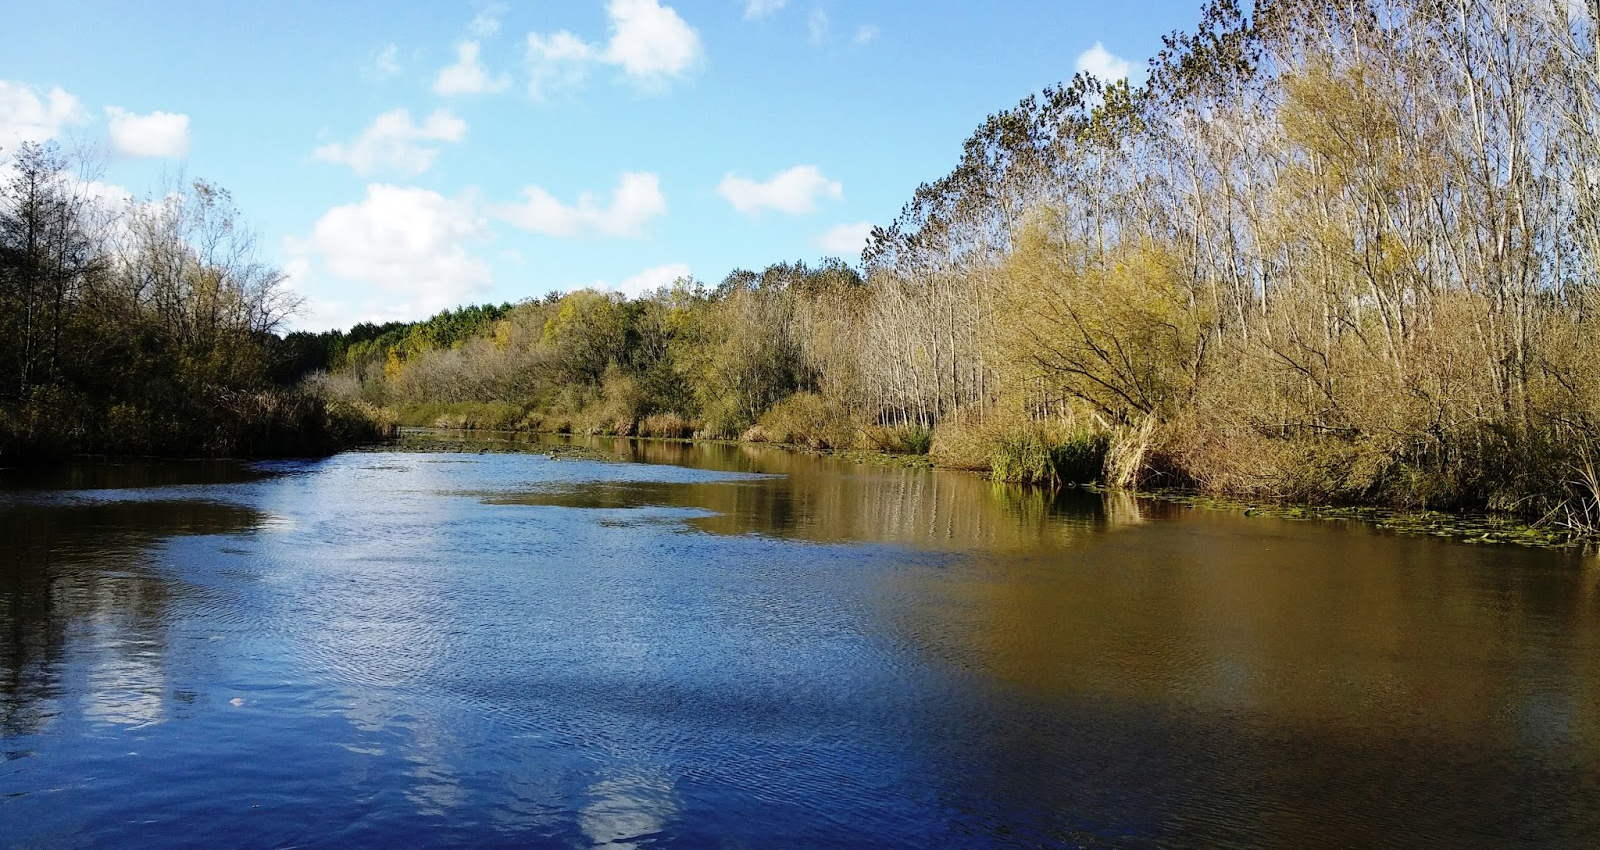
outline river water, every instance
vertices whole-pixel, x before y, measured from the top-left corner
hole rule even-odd
[[[0,847],[415,847],[652,848],[1325,847],[1600,847],[1600,565],[1587,555],[1399,536],[1354,523],[1271,519],[1105,495],[1003,488],[967,474],[854,465],[834,459],[751,447],[601,441],[622,463],[496,452],[349,453],[316,462],[131,462],[0,476]]]

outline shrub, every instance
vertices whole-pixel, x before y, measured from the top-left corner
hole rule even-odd
[[[415,427],[430,427],[463,430],[512,430],[518,427],[525,417],[522,407],[504,402],[454,402],[450,403],[432,402],[406,406],[401,409],[397,418],[400,424]]]
[[[910,426],[871,426],[860,429],[858,443],[861,448],[869,449],[894,454],[927,455],[931,448],[933,432],[931,428],[918,425]]]
[[[697,430],[694,422],[675,412],[665,412],[648,415],[638,423],[638,434],[642,437],[669,438],[681,439],[693,436]]]
[[[1103,479],[1107,452],[1110,442],[1108,435],[1081,430],[1071,430],[1044,424],[1037,424],[1001,438],[992,445],[990,451],[990,474],[995,480],[1022,483],[1081,484],[1094,483]]]
[[[1024,415],[993,408],[983,411],[966,411],[941,423],[934,431],[929,452],[940,466],[988,472],[995,480],[1022,483],[1079,484],[1096,483],[1105,480],[1108,456],[1113,445],[1112,434],[1105,429],[1058,420],[1036,421]]]
[[[767,441],[798,445],[820,450],[848,448],[855,443],[857,430],[842,407],[814,393],[805,392],[794,394],[774,404],[756,425],[761,429]]]

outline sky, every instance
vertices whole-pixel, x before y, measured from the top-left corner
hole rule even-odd
[[[713,285],[733,269],[836,256],[855,264],[870,227],[890,222],[919,184],[949,173],[965,139],[985,117],[1079,71],[1139,78],[1165,33],[1194,26],[1200,0],[913,2],[822,0],[603,0],[230,3],[108,0],[47,3],[0,0],[11,37],[0,55],[0,159],[21,140],[46,141],[94,151],[96,190],[103,198],[150,198],[183,179],[204,179],[226,188],[257,235],[261,259],[283,270],[306,304],[290,325],[315,331],[367,321],[414,320],[463,303],[508,302],[591,285],[634,295],[688,274]]]

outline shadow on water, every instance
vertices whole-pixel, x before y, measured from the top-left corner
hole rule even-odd
[[[246,483],[263,480],[278,474],[274,464],[207,459],[179,460],[132,458],[110,458],[106,459],[80,459],[62,464],[34,467],[0,468],[0,493],[49,490],[87,490],[147,488],[194,485],[220,485]]]
[[[613,510],[653,507],[689,508],[712,513],[685,520],[692,528],[723,535],[757,534],[827,543],[867,542],[938,549],[1029,549],[1062,544],[1080,535],[1140,524],[1147,514],[1161,514],[1167,506],[1133,499],[1125,494],[1101,494],[1072,490],[1057,492],[992,482],[969,473],[849,464],[833,457],[751,445],[515,434],[530,448],[574,443],[594,447],[627,462],[760,475],[726,480],[666,481],[635,480],[550,482],[518,492],[481,493],[489,504],[547,506]]]
[[[0,539],[6,542],[0,562],[0,738],[38,731],[50,718],[62,689],[62,667],[70,637],[93,645],[101,654],[102,669],[117,675],[128,688],[113,695],[123,704],[103,706],[130,719],[158,710],[164,697],[153,669],[163,664],[169,605],[180,584],[150,563],[150,551],[161,542],[174,536],[247,532],[260,526],[263,515],[247,507],[203,501],[151,500],[145,501],[0,503]],[[89,473],[78,479],[104,481],[108,478]]]
[[[1373,847],[1403,836],[1405,846],[1583,847],[1600,832],[1600,811],[1584,802],[1600,789],[1600,577],[1594,569],[1538,550],[1478,548],[1330,524],[1266,522],[1182,508],[1171,522],[1150,522],[1137,535],[1081,537],[1073,549],[1020,558],[985,552],[976,568],[918,575],[908,593],[891,595],[884,616],[924,655],[979,675],[991,697],[971,706],[957,733],[970,743],[949,783],[1002,806],[1028,800],[1030,811],[972,812],[972,823],[1029,824],[1083,846],[1163,840],[1174,846]]]

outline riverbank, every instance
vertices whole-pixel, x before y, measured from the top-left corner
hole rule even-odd
[[[398,429],[378,411],[294,390],[276,389],[234,394],[211,404],[193,400],[181,407],[118,406],[108,410],[55,408],[8,419],[0,416],[0,468],[43,466],[83,457],[205,458],[246,460],[303,457],[325,457],[362,444],[392,438]]]
[[[1290,520],[1356,522],[1396,534],[1434,536],[1474,545],[1513,545],[1569,550],[1592,545],[1592,539],[1557,527],[1526,522],[1510,516],[1484,513],[1408,510],[1369,505],[1320,505],[1282,500],[1240,499],[1175,488],[1121,488],[1098,483],[1030,483],[995,480],[992,471],[937,464],[932,457],[853,449],[821,450],[801,445],[780,443],[609,435],[576,435],[568,433],[478,429],[440,429],[407,427],[399,430],[393,439],[371,446],[383,450],[438,452],[535,452],[561,459],[619,460],[617,453],[592,443],[621,440],[639,443],[742,447],[833,457],[855,464],[882,468],[937,469],[988,478],[998,487],[1038,490],[1069,489],[1095,493],[1125,493],[1141,499],[1214,511]]]

